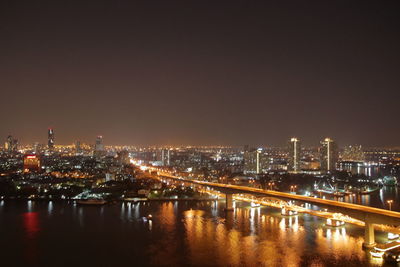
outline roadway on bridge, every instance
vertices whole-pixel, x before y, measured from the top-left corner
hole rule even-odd
[[[265,195],[270,196],[279,197],[288,199],[301,201],[314,204],[318,204],[326,206],[343,208],[360,212],[360,211],[372,214],[382,215],[390,217],[399,219],[400,223],[400,212],[398,212],[366,206],[344,202],[337,201],[318,198],[299,195],[276,191],[270,190],[266,190],[244,186],[225,184],[216,183],[203,181],[187,179],[172,175],[173,174],[158,171],[159,175],[163,176],[184,182],[202,185],[212,187],[216,189],[227,189],[239,191],[245,193],[253,193]]]

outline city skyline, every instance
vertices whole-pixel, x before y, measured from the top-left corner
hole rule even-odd
[[[60,1],[43,5],[29,1],[16,3],[4,2],[0,7],[2,41],[0,45],[2,82],[2,99],[0,136],[14,135],[24,142],[44,141],[42,130],[50,126],[58,130],[57,143],[68,143],[78,138],[87,142],[102,133],[110,144],[213,144],[232,145],[272,143],[285,143],[282,137],[299,136],[307,146],[329,135],[341,144],[356,144],[380,146],[399,146],[400,127],[395,118],[398,111],[399,87],[398,62],[400,62],[397,3],[344,2],[303,4],[222,2],[193,2],[123,3],[113,5],[106,1],[98,1],[92,5]]]
[[[0,229],[3,266],[296,266],[386,266],[400,261],[400,125],[398,119],[400,92],[400,1],[248,1],[172,0],[134,1],[9,0],[0,2],[0,82],[1,89],[0,122]]]
[[[78,142],[84,144],[92,145],[96,145],[99,139],[103,140],[103,135],[97,135],[92,138],[92,140],[85,140],[78,138],[73,139],[69,142],[60,143],[57,141],[55,141],[55,131],[52,127],[47,130],[47,137],[43,137],[39,140],[31,142],[21,141],[17,136],[10,134],[4,139],[4,148],[7,149],[9,142],[9,138],[15,138],[14,141],[18,145],[27,146],[37,144],[41,144],[46,146],[52,150],[52,146],[55,146],[59,145],[63,146],[74,145]],[[105,146],[149,146],[149,147],[153,146],[166,147],[170,146],[172,147],[187,146],[202,147],[200,146],[211,147],[216,146],[237,147],[244,147],[249,146],[250,148],[267,147],[286,147],[288,140],[292,142],[294,138],[296,141],[300,142],[304,145],[302,139],[297,141],[298,137],[288,136],[287,138],[278,143],[269,143],[253,144],[249,142],[242,144],[182,144],[147,144],[129,143],[125,144],[117,143],[106,143]],[[358,143],[350,144],[343,144],[339,142],[338,146],[341,147],[356,146],[356,145],[368,148],[378,147],[387,148],[399,148],[400,146],[393,145],[395,146],[388,145],[384,146],[380,146],[372,144],[366,145],[362,145]],[[322,142],[327,138],[329,139],[332,137],[322,137],[321,139],[311,143],[305,144],[305,147],[320,147]]]
[[[300,136],[288,136],[286,139],[282,139],[279,143],[274,143],[266,142],[258,144],[253,144],[249,142],[241,144],[193,144],[187,143],[173,144],[157,143],[159,144],[151,143],[147,144],[129,143],[124,144],[122,143],[114,143],[106,142],[104,146],[152,146],[167,147],[192,146],[196,147],[207,146],[211,147],[214,146],[239,147],[243,147],[248,146],[252,148],[265,147],[286,147],[289,139],[296,139]],[[46,145],[48,148],[50,143],[55,146],[60,145],[62,146],[67,145],[73,145],[77,142],[84,144],[91,144],[96,145],[99,138],[103,139],[104,135],[99,135],[93,136],[92,140],[85,140],[80,138],[76,138],[72,140],[62,143],[58,142],[58,134],[56,133],[54,128],[49,128],[47,131],[47,137],[41,137],[40,140],[29,142],[19,139],[19,136],[10,134],[5,137],[4,140],[7,143],[9,139],[14,137],[18,145],[27,146],[31,145],[36,143]],[[396,145],[381,145],[381,146],[373,144],[361,145],[360,143],[344,144],[339,141],[337,145],[342,148],[350,146],[360,145],[367,148],[379,147],[386,148],[399,148],[400,146]],[[301,139],[301,143],[307,147],[317,147],[321,146],[321,142],[326,138],[331,138],[331,136],[321,137],[319,140],[313,140],[313,142],[304,144],[303,141],[303,136]],[[49,135],[50,130],[52,132],[51,139]],[[55,137],[57,134],[57,141],[55,141]],[[65,140],[65,137],[60,139]],[[294,140],[289,140],[292,142]]]

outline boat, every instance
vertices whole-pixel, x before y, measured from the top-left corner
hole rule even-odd
[[[281,215],[288,216],[296,215],[299,213],[295,210],[288,209],[284,207],[281,210]]]
[[[334,219],[328,218],[326,222],[326,223],[327,226],[336,227],[342,226],[346,223],[344,222],[343,221]]]
[[[368,189],[359,191],[359,194],[363,195],[376,193],[380,191],[380,188],[379,187],[372,189]]]
[[[378,244],[374,249],[378,251],[384,252],[392,250],[398,248],[400,248],[400,241],[394,241],[392,242],[391,242],[383,244]]]
[[[102,199],[85,199],[81,200],[78,200],[76,203],[79,205],[103,205],[107,203],[107,201]]]
[[[399,234],[391,233],[389,231],[388,235],[388,239],[390,240],[394,240],[399,238]]]
[[[332,195],[336,197],[343,197],[345,196],[345,192],[337,190],[318,189],[314,191],[316,191],[319,195],[325,194],[326,195]]]
[[[384,253],[384,251],[379,251],[374,248],[374,249],[370,251],[371,256],[375,258],[382,258],[382,257]]]

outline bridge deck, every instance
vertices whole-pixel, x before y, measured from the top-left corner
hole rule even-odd
[[[264,190],[262,189],[236,185],[215,183],[211,182],[201,181],[195,180],[191,180],[179,177],[166,173],[160,172],[160,175],[169,178],[180,181],[211,187],[215,189],[224,190],[232,190],[245,193],[252,194],[258,194],[283,198],[292,200],[296,200],[313,204],[345,209],[357,212],[362,212],[374,215],[385,216],[389,217],[393,219],[398,219],[398,223],[400,224],[400,212],[393,211],[366,206],[344,202],[337,201],[305,196],[276,191],[270,190]]]

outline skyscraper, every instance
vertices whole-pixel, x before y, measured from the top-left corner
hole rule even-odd
[[[295,137],[294,137],[290,139],[288,149],[289,162],[288,169],[290,171],[296,172],[300,171],[301,150],[301,143],[299,139]]]
[[[168,149],[162,149],[161,152],[161,156],[162,166],[170,166],[170,150]]]
[[[79,140],[75,142],[75,153],[78,155],[82,153],[81,144],[81,143]]]
[[[99,157],[103,156],[105,153],[105,151],[103,143],[103,137],[101,136],[97,136],[95,144],[94,152],[94,156]]]
[[[124,150],[117,152],[117,157],[119,161],[120,164],[126,165],[130,164],[130,155],[128,151],[127,150]]]
[[[338,160],[338,152],[336,143],[331,139],[329,138],[325,138],[321,143],[320,152],[321,170],[323,171],[330,172],[336,170],[336,164]]]
[[[52,128],[49,128],[48,131],[48,148],[49,150],[53,150],[54,146],[54,140],[55,142],[54,136],[54,132]]]
[[[5,142],[5,146],[4,144],[5,149],[7,152],[11,152],[12,146],[12,140],[13,140],[11,135],[9,135],[6,140]]]
[[[245,151],[244,154],[244,174],[259,174],[264,172],[268,167],[268,163],[266,155],[263,153],[261,148],[257,149],[249,149],[249,151]]]
[[[100,151],[104,150],[103,139],[103,137],[101,136],[97,136],[95,145],[95,149],[96,151]]]
[[[13,153],[17,152],[18,148],[18,140],[13,138],[11,135],[9,135],[6,140],[4,147],[7,153]]]

